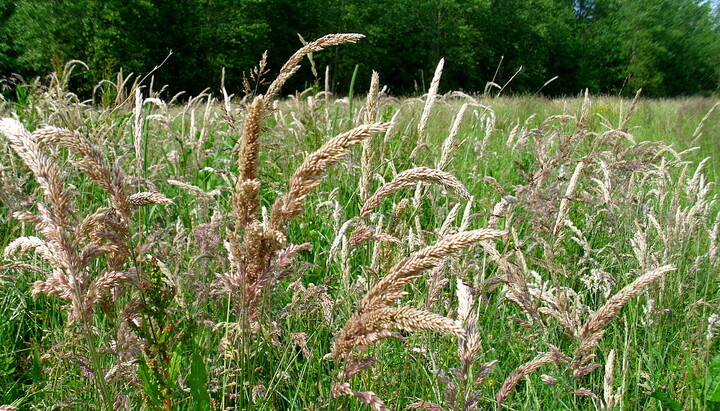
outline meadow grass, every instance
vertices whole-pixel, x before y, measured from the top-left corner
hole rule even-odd
[[[581,95],[569,98],[467,96],[459,92],[395,100],[368,84],[369,98],[341,98],[313,89],[281,99],[203,95],[172,104],[152,89],[124,83],[97,105],[79,101],[54,77],[48,85],[29,86],[25,100],[3,103],[2,146],[0,246],[6,249],[0,280],[0,403],[27,409],[69,408],[232,409],[354,409],[364,404],[373,409],[707,409],[719,406],[718,337],[720,308],[718,260],[717,147],[720,114],[711,98],[656,100]],[[58,202],[42,183],[49,174],[22,163],[26,150],[48,158],[72,204],[65,226],[73,243],[62,249],[46,224],[37,231],[26,212],[57,218]],[[34,282],[47,280],[53,269],[87,276],[83,285],[114,271],[124,280],[106,282],[96,300],[88,299],[89,291],[57,296]],[[328,38],[295,55],[269,94],[275,94],[305,53],[354,38]],[[65,264],[65,248],[82,251],[87,242],[98,247],[96,258]],[[97,213],[100,224],[86,239],[75,225]],[[8,126],[27,127],[30,145],[13,140]],[[16,238],[34,236],[52,255],[43,257],[42,246],[13,243]],[[122,196],[133,199],[133,207],[123,211]],[[123,189],[104,184],[116,176]]]

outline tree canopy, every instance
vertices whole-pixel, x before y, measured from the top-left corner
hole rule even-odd
[[[506,89],[509,93],[541,93],[552,96],[574,94],[587,87],[593,92],[631,94],[641,86],[651,97],[717,93],[720,76],[720,18],[716,2],[693,0],[308,0],[302,1],[279,0],[0,0],[0,77],[18,73],[25,77],[47,74],[72,58],[86,62],[89,68],[76,79],[75,87],[88,92],[93,84],[118,72],[145,74],[172,54],[155,74],[155,84],[169,84],[170,90],[196,93],[208,87],[217,88],[224,68],[227,87],[236,91],[241,89],[242,77],[268,49],[268,68],[275,71],[301,44],[297,34],[309,40],[331,32],[359,32],[368,36],[360,43],[319,53],[315,60],[320,71],[329,66],[335,91],[346,92],[356,64],[360,81],[365,81],[375,69],[394,94],[410,94],[424,89],[439,58],[446,58],[443,87],[482,92],[490,81],[503,85],[520,70]],[[318,80],[306,69],[295,80],[294,87],[306,87]]]

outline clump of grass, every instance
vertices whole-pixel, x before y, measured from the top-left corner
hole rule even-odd
[[[46,278],[35,282],[32,293],[56,296],[70,303],[67,308],[69,328],[77,327],[85,341],[84,347],[89,354],[90,360],[88,376],[96,386],[104,407],[111,407],[116,398],[105,378],[105,372],[98,348],[97,337],[93,328],[93,311],[96,304],[112,290],[119,289],[139,274],[127,271],[124,266],[131,253],[129,244],[131,209],[153,204],[162,205],[173,204],[168,198],[158,192],[142,192],[131,195],[126,194],[126,177],[119,167],[110,168],[105,162],[98,147],[77,133],[54,127],[43,127],[30,134],[17,120],[5,118],[0,121],[0,131],[10,142],[12,147],[34,175],[44,194],[46,200],[36,204],[37,212],[19,211],[12,214],[15,218],[34,225],[44,238],[31,236],[17,238],[5,248],[5,256],[11,256],[18,252],[34,251],[49,265],[51,272],[36,266],[33,271],[45,273]],[[75,211],[72,192],[65,182],[55,159],[48,156],[42,147],[54,145],[68,149],[75,157],[73,164],[96,182],[109,196],[111,207],[102,207],[81,219]],[[95,260],[106,257],[106,264],[98,271]]]
[[[423,329],[459,336],[465,336],[465,331],[457,321],[440,315],[406,306],[397,308],[391,307],[395,302],[407,293],[404,289],[406,285],[419,277],[423,271],[437,267],[452,253],[477,242],[496,239],[506,234],[502,231],[490,229],[480,229],[461,233],[445,238],[434,245],[425,248],[396,264],[380,282],[370,289],[360,303],[357,310],[346,323],[334,341],[330,357],[345,360],[346,364],[333,386],[333,396],[352,395],[375,410],[386,410],[384,402],[372,392],[355,391],[350,388],[349,379],[372,363],[366,358],[352,359],[355,350],[362,351],[383,338],[403,338],[391,330],[413,331]]]
[[[321,50],[325,47],[356,41],[364,36],[356,34],[332,34],[307,44],[295,53],[281,69],[277,78],[271,83],[265,96],[257,95],[247,109],[238,158],[238,173],[231,203],[235,214],[235,231],[230,234],[226,248],[233,267],[232,272],[221,275],[220,279],[226,289],[236,296],[239,302],[238,317],[254,321],[259,304],[263,300],[262,291],[271,289],[283,276],[276,273],[278,267],[273,267],[272,260],[275,254],[286,245],[286,236],[284,232],[288,223],[302,213],[305,199],[310,192],[318,187],[327,170],[341,160],[352,146],[359,144],[371,137],[388,129],[392,123],[370,123],[333,137],[315,152],[307,156],[290,179],[287,193],[276,200],[271,209],[269,219],[262,222],[257,221],[260,204],[258,175],[259,139],[264,114],[284,83],[299,68],[298,64],[307,54]],[[291,259],[293,253],[285,256]]]

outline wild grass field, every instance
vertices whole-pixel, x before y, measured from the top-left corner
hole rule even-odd
[[[717,98],[649,100],[579,94],[573,98],[504,97],[495,86],[487,94],[440,93],[442,61],[425,96],[398,99],[381,92],[382,72],[369,84],[354,84],[350,97],[333,96],[320,85],[286,97],[281,86],[309,53],[360,38],[354,35],[330,35],[304,46],[275,77],[260,64],[248,77],[248,95],[206,94],[163,99],[161,91],[122,75],[98,85],[93,101],[81,101],[67,89],[74,62],[45,80],[19,86],[15,101],[0,101],[0,245],[4,251],[0,281],[0,409],[224,409],[271,410],[368,409],[380,410],[569,409],[720,409],[720,260],[717,191],[720,114]]]

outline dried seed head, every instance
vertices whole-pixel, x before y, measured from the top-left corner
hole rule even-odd
[[[433,169],[426,167],[417,167],[403,172],[397,175],[391,182],[387,183],[375,192],[375,194],[364,203],[360,211],[360,216],[367,216],[374,208],[378,206],[383,199],[389,196],[396,191],[408,187],[415,186],[417,182],[431,182],[439,185],[454,192],[459,196],[465,199],[470,199],[469,193],[463,184],[451,174],[440,170]]]
[[[319,186],[321,178],[326,174],[327,170],[338,162],[346,155],[350,147],[359,143],[373,135],[385,131],[390,127],[392,123],[375,123],[360,126],[334,137],[328,141],[319,149],[308,156],[295,172],[291,178],[288,192],[276,201],[272,208],[269,227],[280,230],[293,218],[301,213],[303,204],[306,197],[313,189]]]
[[[163,194],[158,192],[141,192],[129,196],[128,201],[131,206],[136,207],[140,207],[150,205],[167,205],[174,204],[173,201],[168,198]]]

